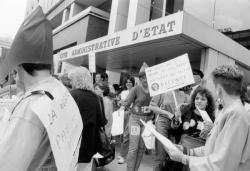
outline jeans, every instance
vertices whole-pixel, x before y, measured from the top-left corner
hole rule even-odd
[[[156,141],[156,157],[154,165],[154,171],[165,171],[165,167],[169,167],[164,165],[168,163],[166,163],[166,159],[169,159],[169,157],[165,151],[163,146],[157,139]],[[167,117],[160,115],[159,115],[155,125],[156,126],[156,130],[161,134],[166,137],[169,137],[169,131],[171,127],[171,122]]]
[[[129,143],[129,127],[128,122],[129,124],[129,119],[130,111],[125,111],[124,120],[124,131],[121,144],[121,157],[126,158],[128,153]]]
[[[127,171],[138,171],[145,149],[145,145],[141,136],[142,132],[143,132],[144,128],[143,124],[140,121],[140,119],[146,122],[153,118],[153,116],[147,116],[131,114],[129,120],[129,146],[127,158]]]

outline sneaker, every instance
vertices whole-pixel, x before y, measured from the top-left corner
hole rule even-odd
[[[125,159],[123,157],[119,156],[118,164],[124,164],[125,163]]]

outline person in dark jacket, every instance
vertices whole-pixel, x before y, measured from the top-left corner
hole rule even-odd
[[[77,67],[79,68],[74,69],[69,72],[69,78],[71,81],[72,87],[71,94],[75,100],[79,108],[81,115],[84,127],[82,133],[82,138],[79,155],[78,162],[79,163],[78,167],[78,171],[87,170],[91,170],[92,164],[92,159],[93,155],[97,152],[97,148],[99,139],[99,127],[102,126],[99,116],[102,110],[98,96],[93,92],[93,86],[92,79],[90,73],[86,68],[82,67]]]

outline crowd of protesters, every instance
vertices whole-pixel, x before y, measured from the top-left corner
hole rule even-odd
[[[119,90],[110,93],[110,85],[105,78],[106,73],[104,74],[97,73],[93,82],[91,82],[90,90],[97,95],[101,99],[106,120],[105,127],[105,131],[111,141],[112,137],[111,134],[112,118],[112,114],[115,108],[118,109],[121,107],[125,110],[124,123],[124,132],[121,138],[121,151],[118,157],[118,164],[127,164],[127,171],[138,171],[141,161],[146,149],[141,135],[144,129],[144,127],[140,120],[141,119],[145,121],[153,120],[157,131],[170,139],[173,143],[178,144],[186,150],[204,146],[209,135],[214,126],[216,112],[222,112],[225,108],[224,99],[219,99],[220,104],[216,104],[214,97],[210,91],[202,86],[203,73],[195,68],[193,71],[195,82],[193,85],[185,87],[169,92],[152,97],[150,97],[145,70],[148,66],[144,62],[138,74],[139,78],[139,82],[135,83],[135,78],[131,76],[125,77],[123,84],[119,86]],[[164,150],[164,146],[160,142],[156,140],[155,155],[156,155],[153,167],[154,171],[177,170],[189,170],[189,166],[177,160],[166,151]],[[237,93],[245,107],[249,111],[249,91],[245,82],[238,92],[234,85],[230,88],[230,93]],[[89,103],[95,104],[88,97],[85,102],[80,106],[87,108],[80,113],[87,114],[91,109]],[[211,121],[204,121],[199,111],[206,111]],[[69,76],[72,88],[71,93],[75,91],[72,74],[70,71]],[[226,69],[241,73],[237,68],[229,66],[224,66]],[[94,140],[89,139],[89,147],[86,142],[88,150],[93,144]],[[91,78],[89,71],[88,73],[88,82]],[[230,78],[230,82],[234,82],[234,78]],[[87,72],[87,68],[81,67],[81,68]],[[80,77],[84,77],[84,72],[82,72]],[[78,105],[80,96],[76,100]],[[81,96],[87,96],[85,93]],[[242,80],[237,84],[241,84]],[[223,79],[228,79],[223,76]],[[83,116],[83,123],[85,123]],[[90,162],[91,158],[87,161]],[[89,104],[85,106],[84,104]]]
[[[144,154],[146,150],[142,134],[144,130],[144,126],[140,120],[147,122],[151,120],[155,123],[156,130],[175,144],[178,150],[172,151],[157,140],[155,150],[154,171],[182,170],[201,171],[250,171],[250,96],[248,84],[243,83],[243,73],[235,66],[224,65],[215,68],[211,75],[215,88],[214,95],[204,87],[202,80],[204,76],[200,70],[193,69],[195,84],[152,97],[150,96],[146,73],[147,64],[143,63],[137,75],[126,77],[121,86],[108,83],[108,76],[105,72],[96,74],[94,79],[87,68],[80,66],[75,68],[60,76],[59,81],[51,76],[53,54],[52,49],[52,30],[39,7],[25,22],[19,30],[8,56],[0,67],[0,79],[4,78],[10,71],[15,70],[16,76],[15,80],[19,89],[18,95],[21,99],[12,112],[8,121],[8,125],[0,141],[0,170],[12,171],[17,170],[27,171],[45,170],[57,170],[48,134],[44,126],[32,109],[32,104],[38,101],[40,97],[45,95],[52,99],[56,98],[60,95],[52,92],[56,89],[63,93],[72,95],[68,100],[74,103],[71,115],[80,115],[83,123],[77,170],[81,171],[96,170],[106,170],[105,165],[99,164],[95,155],[99,152],[100,140],[100,129],[103,128],[109,142],[115,141],[111,133],[113,121],[112,115],[115,110],[124,110],[124,130],[121,139],[121,152],[117,162],[121,164],[127,163],[127,171],[138,171]],[[36,38],[41,40],[35,42],[31,39],[23,39],[24,36],[40,34]],[[209,119],[205,121],[200,112],[207,112]],[[135,77],[139,77],[139,81],[135,83]]]

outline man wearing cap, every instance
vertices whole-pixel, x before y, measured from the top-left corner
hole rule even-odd
[[[145,72],[145,69],[149,66],[144,62],[139,72],[139,74],[140,84],[133,87],[129,93],[129,94],[124,102],[124,106],[129,108],[132,103],[131,114],[129,120],[129,146],[127,158],[127,171],[138,171],[145,149],[145,146],[143,141],[141,135],[143,131],[144,127],[140,121],[140,119],[141,119],[146,122],[153,118],[153,114],[150,111],[148,107],[150,103],[151,99],[148,88],[147,80]]]
[[[48,96],[51,100],[57,99],[59,95],[54,93],[56,88],[61,93],[68,93],[67,89],[58,81],[51,76],[51,70],[53,59],[52,36],[52,29],[42,10],[39,6],[23,23],[19,29],[12,44],[11,48],[7,56],[0,65],[0,80],[6,76],[11,70],[15,69],[17,72],[17,85],[22,85],[23,94],[18,103],[13,110],[11,114],[4,133],[3,134],[0,141],[0,171],[13,171],[17,170],[24,171],[36,171],[45,168],[51,171],[56,169],[56,167],[47,131],[36,113],[32,110],[32,106],[43,96]],[[73,103],[72,109],[79,112],[71,112],[72,115],[80,115],[79,111],[72,97],[70,95],[69,101]],[[50,107],[46,105],[42,107],[45,109]]]

